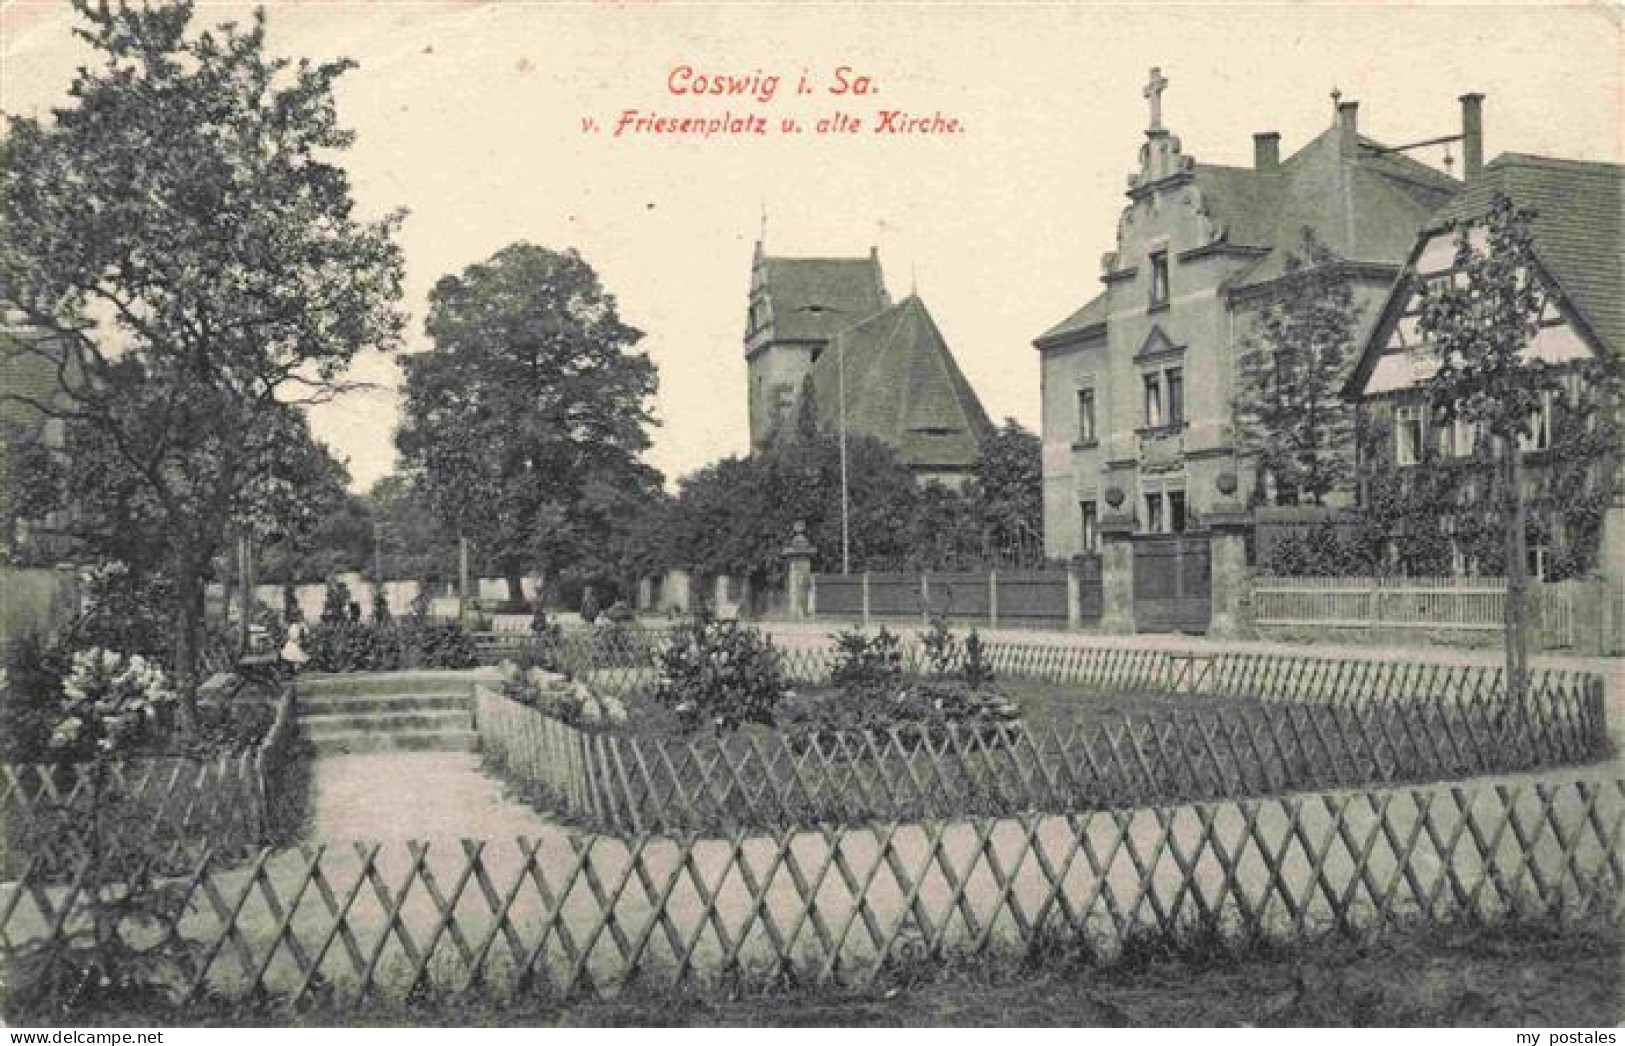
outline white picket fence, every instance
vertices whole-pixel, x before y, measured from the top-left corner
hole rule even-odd
[[[1253,617],[1259,626],[1388,629],[1413,628],[1487,632],[1504,630],[1507,583],[1501,578],[1411,577],[1324,578],[1320,577],[1256,577],[1252,585]],[[1583,581],[1530,583],[1531,619],[1545,647],[1574,647],[1576,605]]]

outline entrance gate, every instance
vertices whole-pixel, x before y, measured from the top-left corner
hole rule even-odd
[[[1134,537],[1134,608],[1136,629],[1141,632],[1207,632],[1211,616],[1211,566],[1209,537],[1205,535],[1179,534]]]

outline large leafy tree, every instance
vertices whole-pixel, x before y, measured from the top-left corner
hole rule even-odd
[[[471,541],[507,580],[512,600],[520,601],[523,575],[534,568],[553,575],[568,569],[592,570],[617,529],[630,523],[630,505],[656,494],[660,477],[639,458],[649,444],[650,402],[658,384],[654,364],[636,348],[643,334],[620,320],[615,300],[580,254],[519,243],[438,282],[431,293],[427,328],[434,349],[405,359],[407,401],[397,440],[407,471],[422,485],[444,526]]]
[[[976,508],[983,532],[983,542],[989,554],[996,557],[1029,556],[1042,547],[1042,450],[1040,438],[1013,419],[1007,418],[1002,426],[983,442],[973,479],[967,491]]]
[[[839,439],[826,433],[811,433],[805,438],[778,443],[754,457],[724,459],[679,480],[677,496],[666,509],[664,526],[657,529],[670,565],[693,569],[704,575],[724,574],[750,579],[754,585],[769,584],[783,573],[782,553],[798,522],[805,523],[821,569],[839,570],[841,562],[841,473]],[[848,440],[851,557],[854,569],[902,568],[916,552],[911,540],[920,496],[909,473],[886,444],[865,436]]]
[[[352,62],[293,62],[266,54],[264,18],[191,33],[192,5],[184,0],[142,7],[76,0],[82,36],[98,56],[70,85],[70,102],[46,120],[10,115],[0,188],[0,280],[8,306],[36,336],[17,338],[10,350],[45,358],[59,379],[49,394],[3,393],[72,428],[73,450],[129,493],[141,545],[172,577],[177,592],[174,664],[185,709],[195,698],[205,575],[234,526],[267,527],[266,508],[299,498],[270,468],[295,421],[296,405],[328,400],[345,388],[341,376],[358,350],[393,347],[400,331],[401,256],[394,240],[399,215],[368,223],[355,217],[348,177],[333,161],[354,139],[337,121],[332,87]]]
[[[298,480],[299,501],[297,514],[284,514],[263,532],[259,545],[257,579],[262,582],[289,583],[322,581],[337,572],[369,569],[373,561],[375,532],[371,501],[349,490],[350,476],[344,464],[326,452],[307,458],[307,466]]]
[[[1347,484],[1352,474],[1353,409],[1339,395],[1354,353],[1356,317],[1350,285],[1340,271],[1340,258],[1305,228],[1300,252],[1289,255],[1274,299],[1265,307],[1238,357],[1238,390],[1234,408],[1238,449],[1253,458],[1259,476],[1258,495],[1262,501],[1270,487],[1276,504],[1324,504],[1328,495]]]
[[[457,557],[457,536],[442,526],[425,491],[403,474],[397,473],[378,480],[367,494],[369,516],[379,528],[377,538],[381,545],[384,572],[387,578],[408,578],[423,581],[442,581],[455,576]]]

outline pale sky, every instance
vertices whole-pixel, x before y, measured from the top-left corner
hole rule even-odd
[[[1168,77],[1163,119],[1200,162],[1250,165],[1253,131],[1280,131],[1283,159],[1331,123],[1333,86],[1360,103],[1361,133],[1392,145],[1459,132],[1458,94],[1484,92],[1486,159],[1506,150],[1617,162],[1622,159],[1622,24],[1618,6],[1585,6],[893,4],[270,2],[271,48],[278,53],[359,61],[339,86],[340,117],[360,138],[346,158],[363,214],[406,207],[408,351],[423,350],[424,298],[434,281],[518,240],[580,251],[601,275],[661,371],[652,463],[671,478],[748,446],[742,333],[750,258],[765,203],[770,254],[858,256],[877,245],[895,298],[917,287],[990,414],[1039,427],[1038,366],[1031,339],[1095,293],[1148,115],[1141,91],[1154,64]],[[620,138],[582,132],[584,116],[611,125],[626,107],[671,116],[727,112],[815,120],[840,109],[866,118],[892,107],[959,118],[963,134],[935,137],[776,135],[763,139]],[[74,69],[84,58],[66,3],[11,0],[0,5],[0,110],[42,114],[63,100]],[[359,490],[392,468],[398,370],[392,359],[371,353],[351,374],[381,386],[316,411],[315,429],[348,463]],[[675,97],[667,86],[678,65],[709,74],[777,74],[785,79],[773,101]],[[821,92],[837,66],[871,77],[880,94],[845,100]],[[246,6],[200,3],[199,22],[244,16]],[[792,81],[809,69],[818,92],[795,96]]]

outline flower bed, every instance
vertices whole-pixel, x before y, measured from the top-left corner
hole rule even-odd
[[[178,875],[189,871],[205,852],[230,860],[298,837],[309,801],[309,747],[299,739],[294,722],[295,691],[287,686],[270,702],[245,699],[199,702],[197,729],[189,735],[176,732],[174,705],[162,673],[148,661],[94,649],[73,655],[71,671],[47,700],[56,704],[58,717],[46,748],[32,758],[0,764],[0,875],[11,877],[28,867],[45,879],[70,876],[91,852],[100,854],[102,865],[97,874],[114,879],[132,869]]]
[[[1069,718],[1042,714],[1030,723],[1010,697],[995,688],[973,637],[961,645],[939,632],[911,659],[893,636],[838,636],[833,667],[817,687],[790,688],[774,646],[735,624],[697,621],[681,628],[653,657],[660,667],[657,686],[626,688],[611,707],[591,684],[554,675],[536,676],[537,694],[517,671],[510,694],[479,694],[481,742],[499,766],[523,783],[544,783],[544,801],[552,808],[601,828],[626,831],[700,830],[1088,809],[1117,805],[1279,794],[1289,790],[1446,779],[1591,760],[1607,753],[1599,684],[1547,691],[1544,710],[1518,716],[1501,698],[1448,692],[1404,700],[1238,700],[1174,688],[1106,715]]]

